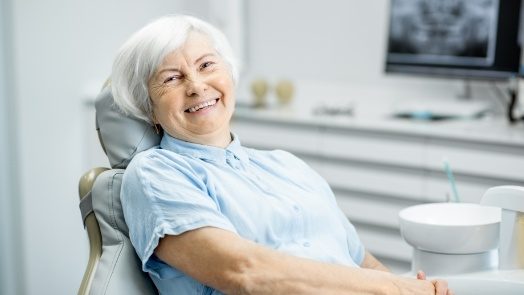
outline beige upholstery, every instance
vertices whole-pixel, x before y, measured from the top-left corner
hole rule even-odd
[[[89,171],[81,177],[79,187],[82,214],[90,242],[90,254],[88,264],[78,294],[123,294],[127,295],[140,294],[158,294],[148,275],[142,271],[140,262],[134,251],[128,236],[128,229],[123,216],[120,198],[120,191],[123,173],[129,162],[136,153],[158,145],[160,137],[151,126],[137,119],[122,115],[113,105],[113,99],[110,91],[107,86],[100,94],[96,102],[97,117],[96,121],[101,143],[109,159],[112,169],[106,168],[95,168]]]

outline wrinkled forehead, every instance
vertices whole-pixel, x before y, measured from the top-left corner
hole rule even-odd
[[[202,31],[190,27],[187,31],[180,35],[167,41],[164,41],[165,44],[157,54],[155,59],[150,69],[149,78],[155,75],[161,65],[165,63],[167,58],[171,55],[183,52],[193,55],[197,55],[201,51],[207,50],[212,51],[218,55],[218,52],[211,36]],[[157,42],[162,42],[162,40],[157,40]]]

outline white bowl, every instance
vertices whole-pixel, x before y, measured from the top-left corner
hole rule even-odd
[[[409,207],[399,212],[401,234],[408,244],[418,249],[432,252],[450,254],[466,254],[481,253],[494,249],[498,246],[499,236],[499,226],[501,218],[501,208],[482,206],[476,204],[462,203],[432,203]]]

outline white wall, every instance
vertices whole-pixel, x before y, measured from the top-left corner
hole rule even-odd
[[[318,79],[322,80],[351,81],[355,83],[365,83],[378,80],[381,76],[386,20],[387,16],[385,10],[386,0],[362,1],[341,1],[337,0],[311,1],[292,0],[288,1],[268,0],[270,1],[250,1],[250,46],[252,59],[250,66],[255,71],[267,75],[279,75],[314,80]]]

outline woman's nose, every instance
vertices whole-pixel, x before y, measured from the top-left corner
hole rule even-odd
[[[205,92],[208,88],[208,85],[206,81],[200,77],[192,77],[192,79],[188,79],[186,94],[188,97],[195,96],[203,96]]]

